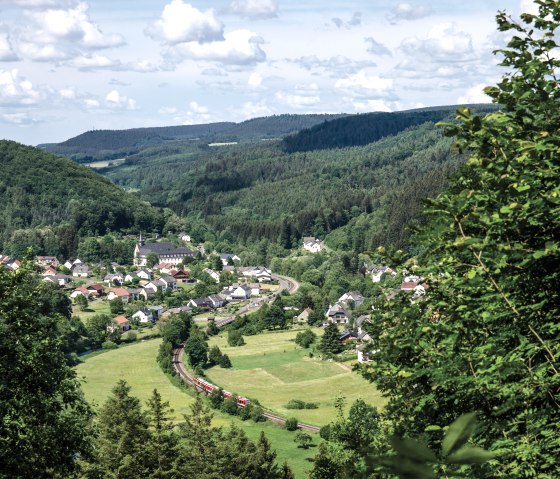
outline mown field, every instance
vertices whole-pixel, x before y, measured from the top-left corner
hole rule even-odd
[[[224,388],[248,397],[257,399],[266,408],[286,417],[295,417],[301,422],[322,426],[334,420],[336,416],[334,401],[337,395],[345,396],[347,409],[357,399],[362,399],[369,404],[379,407],[383,405],[383,399],[375,387],[357,374],[352,372],[350,364],[327,361],[309,357],[310,350],[302,349],[293,342],[298,331],[284,331],[245,337],[246,345],[239,347],[227,347],[226,334],[210,339],[209,346],[218,345],[222,351],[230,357],[233,368],[227,369],[216,367],[207,370],[207,375],[210,381]],[[316,403],[319,407],[315,409],[293,410],[285,407],[291,398]],[[322,330],[316,329],[316,334],[320,337]]]
[[[184,413],[189,413],[189,406],[195,400],[187,392],[173,384],[155,362],[160,341],[159,339],[140,342],[96,355],[82,357],[83,363],[77,366],[77,375],[83,379],[83,388],[87,399],[97,408],[105,401],[112,388],[119,379],[125,379],[132,387],[131,393],[145,403],[155,387],[174,410],[174,418],[179,423]],[[279,464],[287,460],[298,479],[307,477],[306,471],[310,470],[312,466],[310,459],[316,454],[319,437],[315,434],[313,441],[315,446],[306,451],[297,447],[293,441],[294,433],[286,431],[270,423],[255,423],[251,421],[244,422],[221,413],[215,413],[214,425],[227,427],[232,421],[244,430],[251,439],[256,440],[262,430],[264,431],[272,446],[277,451]]]

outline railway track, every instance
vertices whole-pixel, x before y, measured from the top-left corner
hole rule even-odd
[[[173,350],[173,367],[181,379],[186,385],[194,388],[199,393],[204,393],[205,391],[198,385],[194,382],[193,377],[186,369],[183,363],[182,356],[183,358],[183,347],[180,347]],[[286,422],[286,418],[265,411],[262,416],[267,420],[283,426]],[[318,433],[320,431],[320,427],[303,423],[298,423],[298,428],[306,431]]]

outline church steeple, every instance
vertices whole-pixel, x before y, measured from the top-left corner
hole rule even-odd
[[[142,238],[142,233],[140,232],[138,245],[141,246],[145,245],[144,244],[143,237]]]

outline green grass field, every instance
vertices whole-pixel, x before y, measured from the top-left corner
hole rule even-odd
[[[298,331],[285,331],[245,337],[246,345],[234,348],[227,346],[226,335],[221,335],[210,340],[210,346],[215,344],[230,357],[233,368],[227,369],[215,367],[208,370],[207,375],[210,381],[224,388],[248,397],[258,399],[263,406],[285,417],[296,417],[299,421],[321,426],[331,422],[336,416],[334,401],[337,395],[345,396],[347,409],[357,399],[362,399],[369,404],[380,407],[385,403],[380,394],[373,385],[351,371],[350,365],[308,357],[309,351],[299,347],[293,341]],[[293,410],[284,408],[290,399],[298,399],[319,404],[317,409]],[[321,330],[316,330],[318,337],[322,334]]]
[[[113,316],[110,311],[110,305],[109,301],[98,299],[93,301],[90,301],[86,310],[82,311],[78,306],[74,305],[72,308],[73,314],[80,317],[85,323],[89,317],[100,314],[105,314]]]
[[[173,384],[156,363],[156,358],[160,340],[155,339],[136,343],[132,345],[82,358],[84,362],[77,366],[77,375],[84,380],[82,385],[87,399],[96,409],[103,403],[118,380],[125,379],[131,386],[131,394],[141,399],[143,405],[156,387],[165,401],[169,401],[174,411],[175,420],[180,421],[183,413],[189,413],[189,407],[195,399],[185,391]],[[294,433],[286,431],[270,423],[255,423],[251,421],[243,421],[221,413],[215,413],[214,425],[227,427],[232,421],[243,429],[252,440],[256,440],[262,430],[264,431],[272,446],[277,452],[279,465],[287,460],[298,479],[307,477],[306,471],[311,470],[312,464],[309,460],[316,454],[316,447],[306,451],[297,447],[293,441]],[[313,434],[315,447],[320,439]]]

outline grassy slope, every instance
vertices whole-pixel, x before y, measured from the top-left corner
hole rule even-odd
[[[132,394],[140,398],[143,403],[148,399],[155,387],[175,411],[175,420],[180,420],[182,414],[187,413],[194,398],[173,384],[163,373],[155,361],[160,340],[150,340],[90,357],[85,357],[84,362],[77,367],[78,376],[85,378],[83,388],[87,399],[97,407],[105,401],[111,389],[119,379],[125,379],[132,387]],[[317,452],[313,448],[306,451],[297,448],[293,441],[294,433],[283,430],[270,423],[262,423],[256,424],[251,421],[244,422],[234,419],[236,423],[246,432],[251,439],[256,440],[261,431],[264,431],[278,455],[278,462],[283,463],[286,459],[299,479],[307,477],[306,473],[311,467],[309,460]],[[222,414],[216,414],[214,422],[216,426],[228,426],[233,418]],[[314,435],[314,442],[317,446],[319,438]]]
[[[298,331],[286,331],[245,337],[246,345],[242,347],[228,348],[225,335],[211,339],[210,346],[217,344],[231,359],[234,368],[227,370],[217,367],[206,371],[210,380],[224,388],[260,401],[263,406],[285,417],[297,417],[300,421],[322,426],[335,419],[334,399],[337,394],[341,394],[347,398],[347,408],[359,397],[375,407],[384,404],[380,394],[373,385],[352,372],[349,365],[307,358],[308,351],[297,346],[293,341]],[[318,403],[319,409],[299,410],[289,410],[284,407],[290,399],[300,399],[305,401]],[[318,335],[323,334],[318,330]]]

